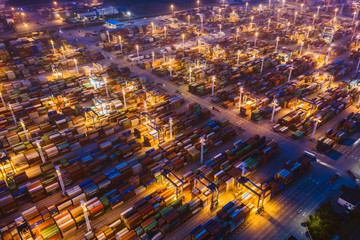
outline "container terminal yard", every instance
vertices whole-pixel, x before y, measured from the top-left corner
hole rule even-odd
[[[163,15],[142,17],[133,12],[95,1],[80,3],[53,2],[37,8],[19,7],[3,4],[0,14],[0,239],[41,239],[46,240],[69,239],[193,239],[274,239],[315,239],[306,223],[321,205],[338,197],[342,186],[358,188],[360,173],[360,92],[359,9],[356,3],[284,1],[245,2],[241,4],[225,1],[210,5],[194,0],[193,8],[185,9],[170,3]],[[359,229],[353,229],[352,239],[359,239]]]

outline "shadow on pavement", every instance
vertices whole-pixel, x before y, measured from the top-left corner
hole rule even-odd
[[[347,138],[341,145],[349,146],[353,146],[353,144],[357,141],[353,138]]]
[[[340,152],[336,150],[332,150],[331,152],[325,154],[325,155],[334,160],[338,160],[343,154]]]

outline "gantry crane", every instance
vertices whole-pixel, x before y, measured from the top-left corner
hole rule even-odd
[[[258,202],[257,207],[260,211],[260,209],[263,209],[264,205],[265,194],[266,192],[265,190],[258,186],[247,178],[243,176],[240,178],[236,178],[237,184],[238,182],[238,188],[240,183],[242,185],[245,187],[258,197]],[[248,183],[255,187],[256,189],[260,190],[261,194],[256,191],[245,183]],[[261,206],[260,204],[261,201]]]
[[[212,192],[211,199],[211,203],[210,208],[211,210],[214,206],[218,205],[219,187],[219,186],[212,181],[206,177],[200,172],[195,176],[194,181],[194,190],[196,187],[197,183],[199,183],[206,187],[207,188]],[[214,202],[214,193],[216,190],[216,199]],[[208,182],[203,182],[202,179],[204,179]]]
[[[99,121],[99,117],[97,113],[93,110],[91,108],[87,107],[88,108],[83,108],[82,111],[84,112],[84,116],[87,122],[88,115],[92,120],[93,122],[93,126],[95,129],[95,118],[98,122]]]
[[[99,97],[94,97],[93,100],[95,108],[97,108],[99,105],[102,111],[102,114],[108,115],[108,105],[106,101],[100,97],[98,96]]]
[[[173,176],[175,178],[180,182],[181,186],[181,195],[182,199],[184,197],[184,193],[183,189],[184,183],[180,178],[171,171],[168,169],[163,169],[161,173],[162,175],[162,182],[164,178],[170,182],[176,189],[176,199],[180,198],[179,197],[179,186],[170,179],[169,175]]]

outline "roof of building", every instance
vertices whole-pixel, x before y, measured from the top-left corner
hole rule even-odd
[[[116,25],[122,24],[122,23],[118,21],[113,19],[108,19],[110,20],[105,20],[105,22],[109,24]]]
[[[353,205],[357,206],[360,202],[360,191],[358,190],[353,189],[349,189],[345,191],[340,197],[342,199]]]

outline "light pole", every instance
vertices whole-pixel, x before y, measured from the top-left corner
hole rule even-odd
[[[36,145],[37,145],[40,156],[43,163],[47,163],[46,162],[42,149],[40,145],[40,143],[38,139],[36,139]]]
[[[172,15],[174,15],[174,5],[173,4],[169,7],[171,7]]]
[[[5,104],[3,96],[1,90],[0,92],[0,97],[4,108],[6,108],[6,104]]]
[[[219,33],[221,33],[222,27],[221,23],[220,25],[219,23]]]
[[[357,11],[354,11],[353,16],[352,25],[354,25],[356,16],[357,15]]]
[[[268,20],[268,24],[267,28],[268,32],[270,27],[271,21],[270,17]]]
[[[166,40],[167,37],[167,29],[165,25],[164,30],[164,36]]]
[[[360,57],[356,68],[356,72],[357,74],[359,69],[360,63]]]
[[[172,117],[169,117],[170,131],[170,140],[172,140],[173,128],[173,126]]]
[[[155,57],[154,59],[155,55],[153,51],[152,52],[152,68],[154,68],[155,64]]]
[[[300,46],[299,57],[301,57],[302,53],[302,51],[304,43],[302,42],[301,41]]]
[[[248,6],[248,2],[246,2],[245,7],[245,12],[247,12]]]
[[[50,42],[52,46],[53,54],[55,55],[56,52],[54,46],[54,42],[51,38]]]
[[[183,50],[185,50],[185,39],[184,41],[185,37],[185,34],[182,34],[182,40]]]
[[[147,96],[144,101],[144,110],[147,114]]]
[[[249,27],[250,31],[252,29],[252,25],[254,17],[255,16],[251,16],[250,19],[251,20],[250,23],[250,29]]]
[[[87,228],[87,231],[90,232],[92,231],[89,218],[88,217],[86,205],[83,199],[79,200],[81,201],[81,207],[82,207],[85,220]]]
[[[215,76],[213,76],[212,79],[212,97],[214,97],[215,87]]]
[[[285,4],[285,0],[282,0],[282,9],[284,9]]]
[[[154,34],[154,24],[155,23],[151,22],[152,30],[152,34]]]
[[[197,8],[200,9],[200,0],[197,0]]]
[[[77,74],[79,74],[78,65],[77,64],[77,60],[75,58],[74,61],[76,69]]]
[[[302,2],[300,6],[301,6],[301,11],[300,11],[302,14],[304,5]]]
[[[122,89],[123,98],[124,106],[125,110],[127,108],[126,99],[126,94],[125,89],[123,86]]]
[[[236,41],[238,41],[239,32],[239,28],[237,28],[236,31]]]
[[[273,107],[271,119],[271,123],[273,123],[274,119],[275,110],[277,105],[277,102],[275,98],[274,99],[272,103]]]
[[[276,43],[275,52],[277,52],[278,46],[278,45],[280,38],[278,37],[276,37]]]
[[[11,113],[15,126],[17,125],[17,121],[13,111],[12,106],[10,102],[8,102],[9,109]]]
[[[296,23],[297,15],[298,14],[297,11],[295,11],[294,16],[294,25]]]
[[[307,38],[309,38],[310,32],[312,29],[312,27],[310,26],[308,27]]]
[[[277,12],[277,23],[279,21],[280,9],[278,9]]]
[[[28,131],[27,131],[26,127],[22,118],[20,118],[20,123],[22,127],[26,137],[27,141],[30,141],[30,139],[28,135]]]
[[[317,14],[315,15],[319,16],[319,14],[320,6],[317,6]]]
[[[61,173],[60,169],[58,165],[55,165],[55,167],[58,178],[62,191],[63,196],[67,195],[66,194],[66,192],[64,184]]]
[[[120,34],[118,37],[118,39],[120,47],[121,52],[123,50],[122,43],[122,38]]]
[[[139,47],[140,46],[136,45],[137,55],[137,62],[141,61],[140,60],[139,53]]]
[[[106,32],[108,39],[109,44],[111,42],[110,37],[110,35],[108,31],[106,31]]]
[[[25,22],[24,24],[25,29],[25,33],[28,33],[28,26]]]
[[[107,81],[106,77],[104,77],[103,81],[104,79],[106,93],[108,100],[110,98],[108,90]]]
[[[187,16],[188,20],[188,24],[190,27],[190,19],[191,19],[190,15]]]
[[[256,46],[258,33],[257,31],[255,34],[254,44],[254,48]]]
[[[334,16],[335,19],[337,16],[338,8],[337,8],[333,11],[335,11]]]
[[[263,72],[264,58],[262,58],[262,60],[260,72],[261,74]]]
[[[269,0],[269,9],[271,6],[271,0]]]
[[[239,102],[239,108],[241,111],[242,103],[242,98],[243,92],[243,88],[244,87],[240,86],[240,90],[238,91],[240,91]]]
[[[314,26],[316,18],[316,14],[313,15],[313,21],[312,23]]]
[[[313,131],[311,138],[311,140],[314,140],[315,134],[318,124],[320,121],[318,117],[315,118],[315,123]]]
[[[202,165],[204,162],[204,144],[205,138],[204,140],[203,136],[200,137],[201,149],[201,156],[200,161]]]
[[[293,64],[292,66],[291,64],[289,73],[288,78],[288,84],[290,82],[291,78],[292,71],[293,69]]]

